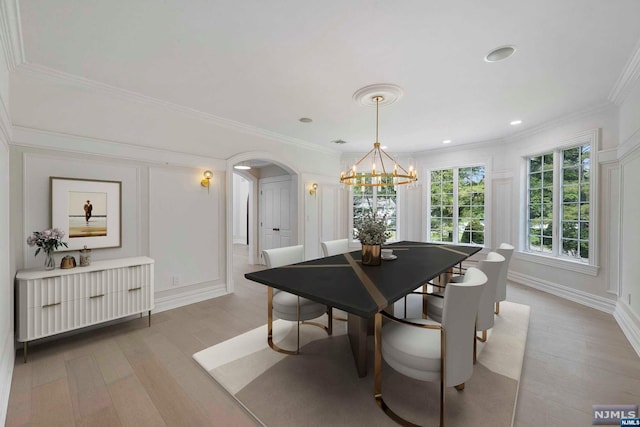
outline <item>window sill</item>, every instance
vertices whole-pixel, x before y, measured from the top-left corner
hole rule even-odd
[[[599,268],[598,266],[583,263],[555,257],[524,252],[515,252],[513,256],[517,259],[530,262],[580,273],[592,276],[597,276]]]

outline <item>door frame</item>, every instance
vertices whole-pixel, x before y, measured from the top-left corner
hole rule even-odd
[[[268,161],[282,168],[291,175],[292,183],[292,196],[295,200],[294,206],[296,210],[295,214],[297,218],[297,227],[292,236],[295,245],[304,242],[304,211],[303,204],[304,200],[303,189],[300,173],[296,168],[284,162],[274,154],[262,151],[254,151],[239,154],[227,159],[226,174],[226,259],[226,293],[232,293],[234,289],[233,279],[233,181],[234,165],[240,162],[252,160]],[[256,237],[258,233],[257,223],[258,219],[258,179],[248,173],[252,178],[252,184],[253,194],[249,201],[250,205],[250,242],[250,259],[255,261],[257,253]]]
[[[264,231],[262,224],[264,220],[264,212],[260,209],[264,209],[264,196],[262,193],[264,184],[280,182],[289,182],[290,196],[291,194],[290,204],[292,204],[294,199],[294,183],[292,175],[284,175],[258,179],[258,196],[257,200],[258,202],[257,221],[260,225],[258,227],[258,248],[254,264],[261,263],[259,264],[267,265],[260,253],[264,247],[263,243]],[[291,218],[291,234],[292,238],[295,237],[296,230],[298,229],[297,218]],[[293,215],[293,208],[291,208]]]

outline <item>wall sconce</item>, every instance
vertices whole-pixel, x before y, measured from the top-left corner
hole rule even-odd
[[[201,180],[201,184],[202,186],[207,188],[209,194],[210,182],[210,181],[213,175],[212,171],[208,170],[205,170],[203,174],[204,178]]]
[[[318,185],[317,183],[313,183],[311,186],[311,188],[309,190],[309,194],[315,196],[317,191]]]

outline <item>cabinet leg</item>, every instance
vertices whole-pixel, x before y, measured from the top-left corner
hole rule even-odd
[[[27,363],[27,359],[28,343],[26,340],[23,345],[23,355],[25,365]]]
[[[151,324],[151,310],[149,310],[148,313],[148,325],[150,328]]]

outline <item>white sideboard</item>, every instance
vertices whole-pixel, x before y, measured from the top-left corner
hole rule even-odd
[[[154,307],[154,260],[147,257],[127,258],[92,262],[90,266],[54,270],[32,269],[19,271],[16,276],[17,341],[24,343],[24,361],[27,361],[27,347],[29,341],[92,325],[127,316],[148,312],[150,326],[151,318],[151,311]]]

